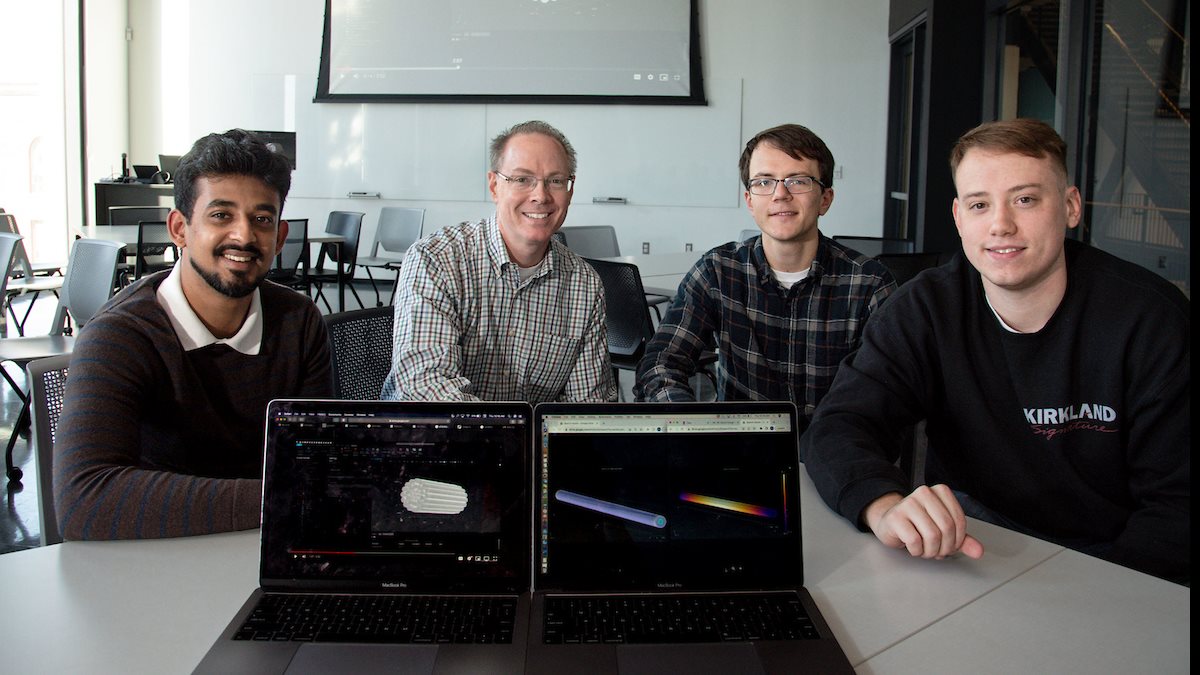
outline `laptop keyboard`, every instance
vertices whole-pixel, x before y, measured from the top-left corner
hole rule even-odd
[[[575,643],[676,643],[757,640],[789,640],[818,639],[819,635],[797,596],[791,593],[767,593],[763,594],[702,595],[590,596],[585,597],[547,596],[544,603],[543,642],[547,644]]]
[[[461,597],[389,595],[385,596],[278,594],[265,594],[235,636],[234,640],[399,643],[512,643],[517,600],[513,597]]]

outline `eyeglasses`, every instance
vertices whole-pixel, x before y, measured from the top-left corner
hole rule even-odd
[[[750,179],[748,183],[748,190],[754,195],[771,195],[775,193],[777,184],[782,182],[786,190],[792,194],[801,194],[809,192],[813,189],[814,184],[819,185],[824,188],[824,184],[816,178],[808,176],[795,176],[781,179],[758,177]]]
[[[502,178],[515,190],[519,192],[532,192],[539,182],[543,183],[548,191],[555,192],[564,192],[571,189],[574,177],[565,177],[555,176],[539,179],[535,177],[523,175],[519,176],[507,176],[495,170],[495,174]]]

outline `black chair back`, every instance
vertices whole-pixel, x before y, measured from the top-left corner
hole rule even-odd
[[[636,264],[585,259],[597,272],[603,284],[606,302],[608,347],[614,366],[627,368],[636,365],[649,339],[655,334],[639,271]]]
[[[288,233],[283,246],[276,255],[274,263],[266,278],[272,281],[294,288],[307,288],[310,257],[308,234],[308,219],[287,219],[289,227]]]
[[[108,208],[108,225],[136,225],[142,221],[166,221],[171,207],[161,206],[113,206]]]
[[[165,221],[138,221],[138,239],[134,254],[134,279],[138,279],[147,274],[171,268],[178,257],[178,249],[171,238]],[[165,256],[167,249],[173,252],[173,258],[168,260]]]
[[[909,281],[922,271],[939,265],[941,254],[931,252],[924,252],[922,253],[886,253],[877,255],[876,259],[885,265],[895,278],[899,286]]]
[[[393,309],[390,305],[331,314],[324,318],[330,335],[335,378],[336,396],[341,399],[364,400],[379,400],[383,384],[391,370],[392,362]]]
[[[875,257],[884,253],[911,253],[915,251],[915,244],[912,240],[894,238],[859,236],[833,235],[833,240],[869,257]]]

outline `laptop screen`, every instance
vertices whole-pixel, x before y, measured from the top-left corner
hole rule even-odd
[[[777,403],[539,405],[535,411],[538,439],[535,451],[535,589],[540,590],[725,590],[799,587],[802,583],[796,412],[793,404]]]
[[[523,403],[428,403],[357,401],[280,401],[273,401],[268,408],[265,458],[261,573],[264,586],[298,584],[312,588],[450,592],[517,591],[528,588],[529,517],[527,456],[531,440],[531,407]]]

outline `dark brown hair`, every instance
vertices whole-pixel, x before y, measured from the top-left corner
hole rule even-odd
[[[750,160],[753,152],[760,143],[766,143],[799,160],[811,159],[817,162],[819,171],[818,179],[824,188],[832,188],[833,182],[834,158],[823,140],[806,127],[796,124],[784,124],[762,131],[748,141],[739,161],[740,175],[743,187],[748,189]]]

